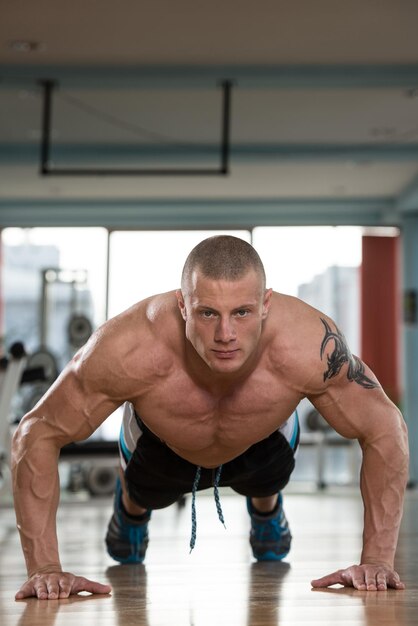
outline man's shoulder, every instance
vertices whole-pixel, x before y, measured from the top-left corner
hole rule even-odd
[[[160,370],[164,362],[167,367],[171,357],[180,344],[181,332],[181,318],[176,307],[175,291],[164,294],[153,296],[135,304],[125,311],[105,322],[94,334],[82,352],[82,362],[87,363],[93,363],[95,368],[110,370],[122,369],[127,373],[137,373],[141,375],[155,367]]]
[[[296,297],[274,293],[271,316],[269,314],[270,353],[273,364],[284,375],[301,388],[302,393],[309,391],[305,386],[307,381],[316,388],[323,386],[324,356],[321,351],[321,347],[324,337],[324,320],[329,326],[334,326],[333,321],[323,313]]]
[[[305,333],[311,336],[321,331],[321,318],[325,318],[329,319],[324,313],[300,299],[296,297],[276,292],[273,293],[271,312],[272,321],[276,324],[276,330],[279,336],[284,329],[285,335],[289,335],[289,328],[293,333],[296,329],[298,333]]]

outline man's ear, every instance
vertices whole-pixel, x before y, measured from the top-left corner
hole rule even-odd
[[[176,291],[177,303],[184,321],[186,321],[187,317],[187,313],[183,295],[181,290],[179,289],[177,290]]]
[[[271,303],[271,300],[273,291],[271,288],[266,290],[263,301],[262,312],[262,319],[264,319],[267,317]]]

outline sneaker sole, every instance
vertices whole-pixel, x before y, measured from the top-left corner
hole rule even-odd
[[[111,553],[108,549],[107,551],[108,553],[111,558],[116,561],[122,564],[140,564],[144,562],[145,557],[139,557],[136,555],[131,555],[128,557],[120,557]]]
[[[280,561],[284,559],[289,553],[288,551],[281,554],[276,554],[275,552],[271,551],[267,551],[261,555],[255,556],[254,554],[254,559],[255,557],[257,561]]]

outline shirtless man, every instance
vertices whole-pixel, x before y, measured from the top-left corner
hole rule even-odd
[[[115,496],[115,509],[105,538],[110,555],[120,562],[142,562],[148,541],[148,522],[153,508],[162,508],[176,501],[183,493],[214,486],[219,515],[223,519],[216,487],[227,484],[246,497],[251,521],[250,541],[255,559],[282,559],[290,549],[291,536],[283,510],[280,492],[291,476],[298,439],[296,406],[306,396],[340,435],[358,440],[363,452],[361,488],[365,511],[362,555],[358,563],[311,582],[314,587],[326,587],[338,583],[359,589],[376,590],[405,588],[393,566],[407,477],[408,450],[406,429],[402,416],[383,391],[370,369],[350,353],[344,338],[332,320],[296,298],[266,290],[264,268],[255,250],[248,243],[228,235],[206,239],[193,249],[185,263],[180,290],[148,298],[104,324],[74,358],[40,402],[23,418],[13,440],[13,467],[16,515],[29,576],[15,598],[35,596],[41,599],[64,597],[78,592],[109,593],[110,587],[61,570],[56,533],[56,512],[59,498],[58,459],[61,446],[87,438],[118,406],[125,405],[120,444],[122,459],[121,480]]]

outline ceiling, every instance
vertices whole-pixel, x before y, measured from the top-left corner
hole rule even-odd
[[[2,0],[0,31],[0,225],[77,224],[140,227],[250,226],[256,224],[343,223],[401,225],[405,217],[418,212],[418,3],[414,0],[260,0],[256,2],[147,1],[36,1]],[[45,88],[38,81],[53,80],[49,174],[43,177],[39,172]],[[232,81],[228,175],[221,175],[222,82]],[[128,175],[89,175],[84,170],[128,169]],[[53,170],[83,169],[77,175]],[[164,175],[148,171],[164,169]]]

